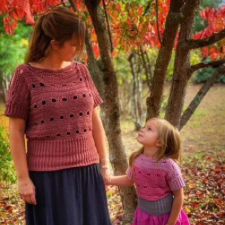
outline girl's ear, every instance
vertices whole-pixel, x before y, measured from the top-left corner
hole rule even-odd
[[[157,140],[156,145],[158,147],[162,147],[162,144],[160,140]]]
[[[61,44],[57,41],[53,39],[54,40],[51,40],[50,44],[53,49],[59,49],[60,45]]]

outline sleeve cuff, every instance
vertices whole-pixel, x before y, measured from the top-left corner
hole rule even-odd
[[[95,108],[103,103],[103,101],[99,94],[98,93],[94,93],[93,95],[94,103],[94,108]]]
[[[175,191],[180,189],[184,187],[185,187],[185,183],[183,179],[181,178],[177,178],[173,180],[170,182],[170,187],[172,191]]]
[[[8,117],[14,117],[24,119],[26,122],[27,118],[27,114],[28,114],[26,110],[25,109],[21,107],[16,105],[9,104],[5,106],[7,107],[6,108],[5,110],[4,115]]]

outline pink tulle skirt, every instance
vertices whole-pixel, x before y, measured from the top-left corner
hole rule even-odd
[[[170,214],[160,215],[162,216],[157,216],[151,215],[143,211],[138,207],[137,208],[134,217],[134,219],[132,225],[166,225],[166,224],[168,221]],[[190,225],[188,218],[186,214],[182,209],[181,212],[177,222],[175,225]]]

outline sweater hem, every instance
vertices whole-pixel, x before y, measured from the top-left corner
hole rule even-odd
[[[41,168],[40,169],[36,168],[32,169],[33,168],[28,168],[28,171],[37,172],[50,172],[63,170],[68,169],[74,168],[85,167],[90,166],[95,164],[99,164],[99,160],[96,160],[96,161],[80,164],[73,165],[69,166],[63,166],[51,168],[46,168],[48,169],[44,168],[45,169]]]

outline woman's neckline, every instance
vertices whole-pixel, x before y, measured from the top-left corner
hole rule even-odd
[[[71,64],[63,68],[55,70],[51,69],[40,68],[32,65],[29,63],[27,63],[28,68],[31,70],[38,72],[51,73],[51,74],[54,73],[62,73],[70,71],[75,64],[77,63],[76,61],[72,61]]]

